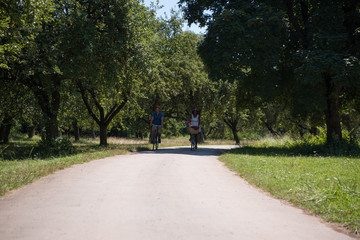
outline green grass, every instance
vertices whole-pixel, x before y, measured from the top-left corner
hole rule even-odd
[[[275,197],[287,200],[296,205],[309,210],[319,215],[328,222],[341,223],[356,234],[360,234],[360,159],[357,157],[326,156],[326,154],[320,157],[315,150],[306,156],[297,154],[304,151],[303,146],[298,145],[280,144],[262,144],[249,146],[234,150],[220,158],[227,166],[252,184],[269,192]]]
[[[39,139],[33,139],[35,140],[19,139],[14,141],[6,145],[0,145],[0,196],[11,190],[24,186],[42,177],[50,174],[58,170],[66,168],[76,164],[81,164],[96,159],[100,159],[106,157],[123,154],[130,152],[145,150],[150,150],[150,145],[145,141],[135,141],[129,140],[121,142],[118,140],[110,138],[109,142],[110,144],[106,147],[101,147],[98,145],[98,141],[87,140],[83,140],[79,143],[74,143],[74,152],[63,156],[44,154],[37,148]]]

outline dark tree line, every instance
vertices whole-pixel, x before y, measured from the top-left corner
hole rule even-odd
[[[144,136],[149,130],[149,116],[155,105],[161,104],[161,109],[166,115],[167,132],[171,137],[183,132],[183,122],[187,119],[192,108],[201,109],[204,133],[216,137],[224,137],[228,132],[238,144],[240,132],[265,130],[275,136],[295,133],[303,138],[307,133],[316,134],[318,127],[327,126],[327,142],[343,138],[342,132],[344,128],[352,133],[359,129],[360,49],[360,17],[358,0],[333,1],[276,0],[256,1],[199,1],[181,0],[186,18],[190,23],[196,22],[208,28],[204,36],[182,31],[183,21],[177,12],[167,19],[156,19],[155,10],[146,7],[136,0],[93,0],[89,1],[73,0],[22,1],[10,0],[0,6],[0,142],[7,142],[12,128],[21,122],[27,126],[31,135],[37,125],[44,140],[50,143],[65,131],[72,131],[78,141],[80,128],[100,132],[100,145],[106,145],[109,131],[125,131],[137,136]]]
[[[100,133],[100,145],[106,145],[108,132],[115,123],[119,126],[130,126],[129,122],[141,122],[142,124],[133,126],[138,132],[149,131],[143,125],[148,122],[148,115],[156,104],[163,105],[168,117],[180,120],[193,107],[190,103],[196,102],[201,106],[202,99],[197,93],[206,85],[207,77],[200,59],[196,52],[201,37],[193,33],[181,31],[182,20],[176,13],[169,19],[156,19],[155,10],[146,7],[136,0],[109,0],[105,1],[95,0],[88,1],[74,0],[20,1],[12,0],[0,5],[0,58],[1,62],[0,71],[1,86],[0,93],[0,141],[8,142],[11,128],[19,121],[26,122],[28,126],[43,125],[43,139],[50,143],[60,135],[60,129],[73,128],[73,133],[79,133],[79,125],[86,125],[93,129],[95,124]]]
[[[331,1],[286,0],[282,1],[267,0],[263,1],[245,1],[241,0],[225,1],[221,0],[203,1],[181,0],[180,4],[185,7],[185,17],[191,23],[199,23],[203,26],[207,26],[208,31],[200,48],[200,53],[210,73],[211,78],[217,80],[221,79],[239,83],[239,95],[251,94],[253,99],[259,97],[262,103],[278,103],[288,108],[291,118],[309,121],[311,126],[320,126],[325,122],[327,130],[327,141],[331,143],[335,139],[342,139],[341,114],[355,98],[359,98],[358,94],[350,96],[349,91],[354,90],[358,92],[360,81],[359,51],[360,47],[360,2],[355,0]]]

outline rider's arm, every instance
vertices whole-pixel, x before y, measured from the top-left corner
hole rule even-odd
[[[161,117],[161,125],[163,128],[163,123],[164,117]]]
[[[152,115],[150,122],[150,126],[152,126],[152,125],[154,118]]]

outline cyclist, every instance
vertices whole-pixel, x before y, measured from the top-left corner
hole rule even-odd
[[[158,143],[161,143],[161,132],[163,125],[164,118],[164,114],[160,112],[160,107],[158,106],[156,106],[155,111],[152,115],[150,122],[150,126],[152,127],[151,136],[154,136],[155,130],[157,126],[158,132]],[[152,140],[152,137],[151,138]]]
[[[199,130],[198,133],[200,130],[200,115],[199,111],[195,108],[192,112],[191,117],[191,128],[193,128],[195,130]],[[195,149],[197,149],[198,138],[198,134],[194,134],[195,144]]]

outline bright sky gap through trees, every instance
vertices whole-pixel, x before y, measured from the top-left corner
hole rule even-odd
[[[180,10],[178,6],[178,0],[159,0],[159,5],[161,5],[164,7],[157,11],[158,17],[165,17],[165,12],[167,17],[170,17],[171,9],[173,9],[177,11],[181,11]],[[204,28],[200,28],[199,26],[195,24],[191,24],[190,28],[187,24],[184,24],[183,29],[184,31],[189,30],[194,32],[198,34],[203,34],[205,33],[205,29]],[[144,0],[144,4],[147,6],[150,6],[151,2],[155,2],[155,0]]]

